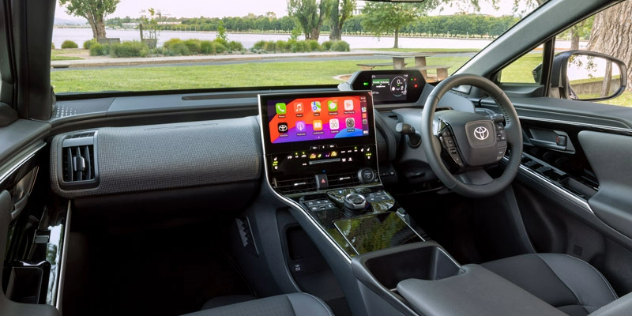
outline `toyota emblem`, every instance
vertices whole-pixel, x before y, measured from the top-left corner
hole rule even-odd
[[[488,138],[489,136],[489,132],[487,128],[483,126],[480,126],[475,128],[474,133],[475,138],[482,141]]]

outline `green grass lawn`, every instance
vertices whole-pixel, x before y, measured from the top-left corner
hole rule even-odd
[[[341,82],[332,78],[337,75],[350,74],[359,70],[358,63],[385,62],[384,58],[375,60],[349,61],[280,62],[221,65],[130,68],[100,69],[55,71],[51,73],[51,80],[56,93],[71,92],[92,92],[110,90],[133,91],[209,88],[275,86],[304,85],[320,85],[337,84]],[[428,58],[428,65],[452,65],[448,72],[452,73],[468,60],[465,56],[457,58]]]
[[[530,53],[525,55],[518,59],[502,70],[501,77],[501,82],[508,83],[535,83],[532,70],[542,63],[542,53]]]
[[[614,99],[599,102],[599,103],[615,105],[628,107],[632,107],[632,92],[628,91],[624,91],[624,93],[620,96]]]
[[[68,60],[82,60],[83,58],[78,57],[64,56],[64,54],[67,54],[72,53],[78,51],[76,50],[60,50],[54,49],[56,50],[51,50],[51,61]]]
[[[423,52],[421,53],[427,52],[444,53],[453,52],[457,53],[460,52],[472,52],[474,53],[480,51],[480,49],[474,48],[462,48],[464,49],[458,48],[396,48],[398,49],[392,48],[360,48],[352,50],[368,50],[373,51],[396,52],[406,53]]]
[[[328,85],[341,83],[334,76],[352,73],[359,70],[358,63],[386,62],[386,59],[347,61],[280,62],[198,66],[185,66],[97,69],[75,69],[51,72],[51,80],[56,93],[75,92],[125,91],[140,91],[239,87],[313,85]],[[540,53],[525,55],[507,67],[503,72],[501,82],[534,83],[532,71],[541,61]],[[432,57],[427,59],[428,65],[450,65],[449,74],[453,73],[470,58],[464,57],[446,57],[438,58]],[[632,106],[632,93],[626,91],[622,96],[602,103],[626,106]],[[414,65],[413,58],[406,62]]]

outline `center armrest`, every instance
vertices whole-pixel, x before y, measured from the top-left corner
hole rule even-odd
[[[415,311],[423,315],[431,316],[436,315],[446,316],[457,315],[485,316],[489,315],[552,316],[564,316],[565,314],[512,283],[479,265],[467,265],[462,267],[461,273],[448,278],[437,280],[431,280],[409,279],[401,281],[397,286],[398,291]]]

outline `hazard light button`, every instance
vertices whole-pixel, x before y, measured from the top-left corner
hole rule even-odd
[[[317,174],[316,176],[315,174],[316,186],[318,190],[324,189],[327,189],[329,186],[329,182],[326,174]]]

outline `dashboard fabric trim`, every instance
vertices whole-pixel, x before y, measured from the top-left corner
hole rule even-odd
[[[168,189],[259,180],[262,171],[261,146],[259,135],[259,129],[255,116],[246,118],[186,123],[181,123],[115,128],[98,128],[96,143],[96,153],[100,171],[98,188],[67,190],[61,188],[58,173],[60,154],[56,149],[67,134],[58,135],[53,139],[51,149],[51,185],[54,192],[66,198]]]

